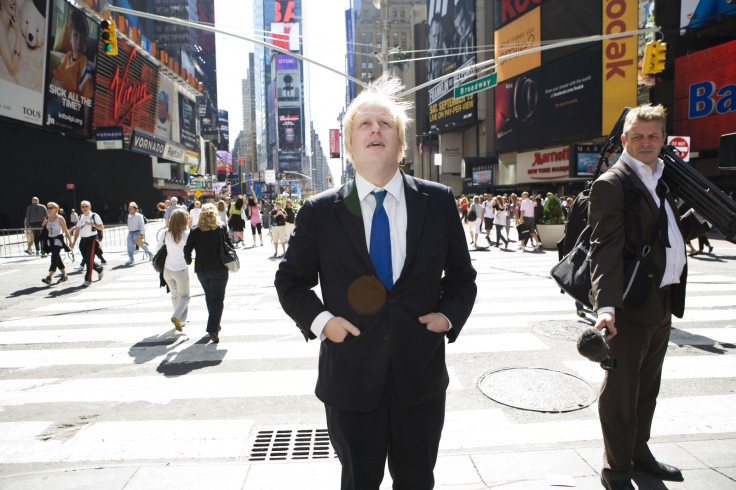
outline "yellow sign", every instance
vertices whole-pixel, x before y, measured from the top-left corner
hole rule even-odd
[[[497,58],[506,55],[523,51],[530,48],[540,46],[541,36],[541,19],[540,14],[541,8],[537,7],[517,19],[494,32],[495,56]],[[520,56],[501,61],[496,68],[499,83],[503,81],[538,67],[541,65],[541,52],[534,53]]]
[[[637,89],[638,77],[637,70],[638,54],[637,50],[638,44],[637,36],[626,37],[604,40],[602,47],[602,134],[607,134],[615,124],[625,105],[634,108],[637,104]],[[611,34],[630,31],[638,29],[638,0],[602,0],[603,6],[603,34]]]
[[[202,196],[202,192],[198,189],[197,189],[194,194],[198,199]]]

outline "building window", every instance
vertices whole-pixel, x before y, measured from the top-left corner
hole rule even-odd
[[[362,64],[361,62],[361,67],[364,71],[367,67],[367,64],[364,62]]]
[[[372,70],[373,68],[373,64],[374,63],[370,62],[368,63],[367,64],[367,68]],[[365,68],[365,67],[366,66],[362,67]]]

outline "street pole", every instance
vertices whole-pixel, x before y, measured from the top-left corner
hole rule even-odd
[[[339,132],[340,138],[340,147],[341,169],[341,177],[340,181],[341,185],[345,183],[345,166],[344,159],[343,136],[343,119],[345,115],[345,109],[343,108],[340,113],[337,119],[340,125]]]

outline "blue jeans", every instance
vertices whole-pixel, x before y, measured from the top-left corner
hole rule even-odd
[[[204,291],[206,303],[209,314],[206,328],[207,332],[219,332],[221,329],[220,323],[224,307],[225,291],[229,276],[228,270],[224,268],[221,269],[199,272],[197,274],[198,279]]]
[[[137,231],[129,231],[127,238],[127,250],[130,260],[133,260],[136,244],[136,240],[140,233]],[[144,243],[142,246],[143,250],[148,254],[150,253],[146,244]]]

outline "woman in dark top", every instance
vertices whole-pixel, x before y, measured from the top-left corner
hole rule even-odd
[[[197,228],[193,229],[189,235],[184,250],[184,254],[187,265],[192,263],[192,250],[195,250],[195,272],[204,291],[206,303],[209,315],[206,329],[213,343],[219,343],[220,323],[224,306],[225,291],[229,276],[228,270],[222,261],[223,240],[232,246],[227,230],[219,219],[216,207],[209,202],[202,207]]]

